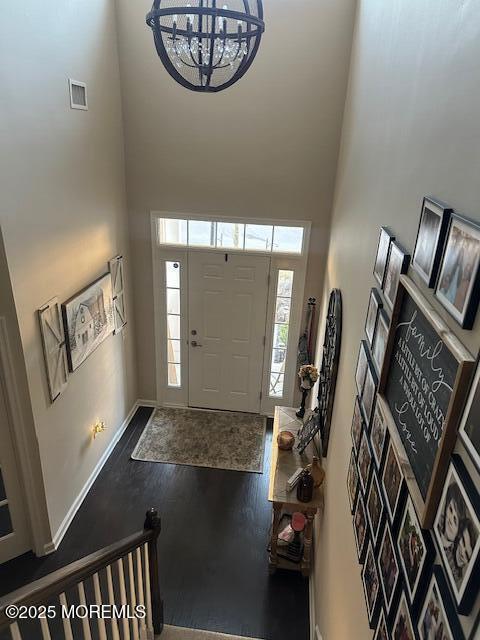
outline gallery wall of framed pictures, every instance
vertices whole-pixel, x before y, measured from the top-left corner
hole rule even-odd
[[[422,203],[413,257],[397,240],[393,229],[380,228],[373,268],[374,285],[366,302],[365,337],[360,343],[355,374],[356,391],[351,429],[352,447],[346,483],[369,623],[375,640],[472,640],[480,638],[480,494],[480,363],[468,351],[427,300],[421,287],[432,289],[435,298],[464,330],[473,326],[480,296],[480,227],[440,201],[426,196]],[[419,288],[406,274],[412,268],[423,283]],[[464,616],[478,621],[466,626]]]

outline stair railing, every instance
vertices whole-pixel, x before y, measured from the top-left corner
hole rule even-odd
[[[9,631],[11,640],[117,640],[150,640],[163,631],[163,604],[160,593],[157,548],[157,542],[160,531],[160,519],[155,508],[147,512],[143,530],[70,564],[11,593],[0,599],[0,638]]]

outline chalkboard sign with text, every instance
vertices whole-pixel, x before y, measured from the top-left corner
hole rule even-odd
[[[383,403],[387,405],[387,422],[400,459],[403,471],[423,527],[430,527],[437,506],[455,439],[461,410],[474,362],[473,358],[424,298],[412,281],[402,275],[393,312],[386,354],[380,382],[380,392]]]

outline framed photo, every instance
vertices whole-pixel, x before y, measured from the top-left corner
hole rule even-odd
[[[425,197],[423,201],[422,208],[416,242],[412,262],[413,266],[428,287],[432,288],[435,286],[436,278],[441,259],[450,216],[453,210],[446,205],[429,197]]]
[[[370,348],[372,348],[376,326],[378,313],[379,309],[383,307],[383,303],[380,294],[376,288],[372,288],[370,294],[365,326],[365,332]]]
[[[447,310],[464,329],[472,329],[479,302],[480,286],[479,270],[480,252],[480,226],[454,213],[450,221],[445,250],[442,259],[439,276],[435,293],[438,299]]]
[[[367,516],[369,521],[373,544],[376,545],[381,524],[384,507],[377,477],[375,472],[373,472],[367,502]]]
[[[347,477],[347,481],[348,493],[350,505],[351,513],[355,512],[354,511],[359,487],[358,472],[357,471],[355,457],[353,449],[352,448],[351,454]]]
[[[365,378],[368,367],[369,360],[367,343],[362,339],[360,345],[355,376],[357,391],[360,398],[362,394],[364,386]]]
[[[450,595],[448,589],[444,575],[440,566],[436,565],[434,569],[420,615],[418,621],[418,633],[420,640],[430,640],[438,637],[442,640],[464,640],[464,635],[456,613],[455,607]]]
[[[375,628],[376,618],[378,614],[379,606],[379,598],[380,594],[379,579],[377,568],[375,562],[372,545],[369,543],[366,557],[362,572],[362,580],[366,599],[368,619],[369,619],[370,628]]]
[[[359,450],[357,463],[358,467],[358,473],[363,494],[365,495],[367,487],[370,472],[372,457],[365,429],[362,436]]]
[[[381,308],[378,315],[376,329],[372,349],[373,360],[378,373],[380,376],[382,368],[387,344],[390,321],[388,314]]]
[[[390,640],[390,636],[388,630],[383,609],[382,609],[377,625],[373,640]]]
[[[419,591],[419,586],[425,576],[425,573],[432,555],[433,550],[428,532],[423,532],[420,526],[414,507],[412,500],[408,497],[401,520],[399,533],[397,540],[397,548],[399,553],[399,557],[405,580],[406,590],[412,605]]]
[[[383,289],[386,303],[391,308],[393,308],[397,292],[400,275],[407,272],[410,260],[410,255],[406,253],[406,252],[399,243],[393,241],[390,246],[390,250],[386,268]]]
[[[416,640],[417,637],[414,630],[407,601],[404,593],[402,593],[392,629],[392,640]]]
[[[361,403],[367,428],[370,426],[371,422],[378,379],[371,363],[369,361],[366,373],[362,397],[361,398]]]
[[[480,420],[480,360],[477,367],[464,410],[459,430],[460,436],[467,451],[480,473],[480,430],[479,426]]]
[[[434,533],[447,576],[460,613],[466,615],[470,612],[474,599],[477,594],[479,577],[480,521],[480,498],[459,457],[455,454],[452,458],[434,524]]]
[[[388,432],[384,416],[379,403],[376,403],[375,407],[370,436],[373,455],[377,468],[380,469],[382,459]]]
[[[392,524],[395,518],[402,493],[403,477],[399,463],[392,440],[390,440],[387,451],[382,477],[382,484],[385,497],[385,503]]]
[[[368,536],[368,527],[363,498],[360,492],[359,493],[353,520],[355,541],[356,543],[358,559],[361,564],[363,564],[367,548]]]
[[[376,257],[373,274],[380,287],[383,286],[386,266],[391,242],[395,240],[395,238],[392,234],[389,229],[385,227],[381,227],[377,248],[377,252]]]
[[[378,558],[380,582],[381,581],[384,598],[384,602],[387,614],[389,614],[392,608],[397,585],[399,583],[400,573],[389,525],[386,523],[384,529]]]
[[[111,274],[107,273],[70,299],[62,305],[62,312],[65,331],[67,338],[67,354],[69,367],[72,372],[78,368],[88,357],[115,329]]]
[[[361,411],[358,397],[356,397],[354,407],[354,411],[352,420],[351,431],[353,446],[355,454],[358,457],[359,450],[363,427],[363,419]]]

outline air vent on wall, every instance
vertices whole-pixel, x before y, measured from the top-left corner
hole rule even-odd
[[[88,110],[87,99],[87,91],[86,84],[75,80],[69,79],[70,99],[71,108],[73,109]]]

